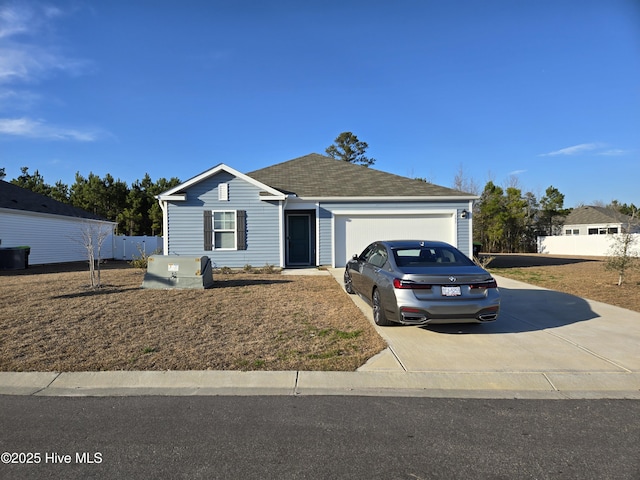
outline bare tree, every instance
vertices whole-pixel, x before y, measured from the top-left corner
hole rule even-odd
[[[454,178],[452,189],[453,189],[479,196],[481,192],[481,188],[473,178],[466,178],[464,171],[463,166],[461,163],[457,172]]]
[[[89,222],[85,222],[82,227],[80,233],[80,237],[77,241],[83,246],[86,252],[89,264],[90,284],[90,288],[99,288],[101,285],[101,276],[100,265],[102,258],[102,247],[105,241],[112,233],[112,227],[99,223]]]
[[[636,248],[638,241],[638,234],[632,234],[632,226],[638,213],[638,209],[633,209],[632,213],[629,217],[626,228],[619,234],[614,234],[612,244],[610,248],[608,258],[605,264],[605,269],[618,272],[618,287],[623,284],[626,272],[637,264],[640,254]]]

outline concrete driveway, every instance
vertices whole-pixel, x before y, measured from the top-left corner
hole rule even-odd
[[[541,388],[566,389],[586,391],[613,391],[621,389],[640,392],[640,313],[534,286],[502,277],[497,277],[502,297],[500,318],[495,322],[486,324],[376,327],[381,336],[388,342],[389,348],[359,368],[364,372],[429,372],[433,377],[452,378],[451,374],[476,379],[484,377],[485,384],[509,377],[527,389],[537,382]],[[353,300],[373,323],[371,307],[357,295],[352,295]],[[343,271],[337,269],[331,272],[341,285]]]

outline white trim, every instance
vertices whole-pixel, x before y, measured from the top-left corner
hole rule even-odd
[[[470,253],[470,257],[473,258],[473,251],[474,253],[473,244],[473,216],[474,218],[473,211],[473,201],[469,200],[469,206],[467,210],[467,216],[466,221],[470,222],[469,223],[468,230],[469,239],[468,252]]]
[[[441,209],[437,210],[433,209],[420,209],[416,210],[398,209],[387,209],[361,210],[336,209],[330,211],[334,215],[356,215],[360,216],[379,215],[389,214],[390,215],[422,215],[426,214],[443,215],[443,214],[455,216],[457,213],[457,209]]]
[[[163,251],[164,255],[169,255],[169,243],[168,220],[168,204],[165,200],[158,199],[159,204],[163,214]]]
[[[238,250],[237,246],[238,238],[237,230],[238,226],[238,210],[230,209],[218,209],[216,210],[211,210],[212,222],[212,252],[219,251],[236,251]],[[215,213],[234,213],[234,225],[233,229],[220,229],[216,230],[215,225]],[[234,234],[234,247],[232,248],[224,247],[226,248],[220,248],[216,247],[216,243],[215,238],[216,231],[224,233],[230,233],[230,232]]]
[[[207,179],[217,174],[222,171],[226,172],[263,190],[280,200],[285,199],[285,195],[281,192],[246,175],[222,163],[206,171],[159,195],[163,199],[188,188],[195,184]]]
[[[319,218],[320,210],[320,203],[318,202],[315,207],[315,223],[316,221],[315,234],[316,237],[315,242],[315,252],[316,250],[315,259],[315,265],[320,266],[320,222]]]
[[[161,194],[156,196],[155,198],[162,201],[185,201],[186,199],[186,194],[182,193],[184,194],[177,194],[169,195]]]
[[[385,196],[341,196],[336,196],[332,197],[295,197],[301,201],[318,202],[393,202],[434,201],[463,201],[480,199],[476,196],[391,196],[393,197]]]

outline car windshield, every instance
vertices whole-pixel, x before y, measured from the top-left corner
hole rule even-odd
[[[425,247],[396,248],[392,250],[396,264],[400,267],[416,266],[417,267],[432,267],[455,266],[470,266],[475,264],[463,254],[457,250],[449,247]]]

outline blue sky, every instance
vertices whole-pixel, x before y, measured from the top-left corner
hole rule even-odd
[[[0,167],[6,167],[7,180],[19,176],[21,165],[40,172],[48,183],[74,183],[75,172],[112,175],[130,183],[149,173],[153,179],[178,176],[183,181],[222,162],[244,173],[313,152],[322,154],[340,132],[350,131],[369,144],[367,155],[376,159],[376,169],[450,186],[460,168],[482,188],[489,179],[502,186],[516,177],[520,187],[541,197],[550,184],[565,194],[565,206],[613,200],[640,205],[640,4],[637,0],[469,1],[412,0],[208,1],[0,1]]]

